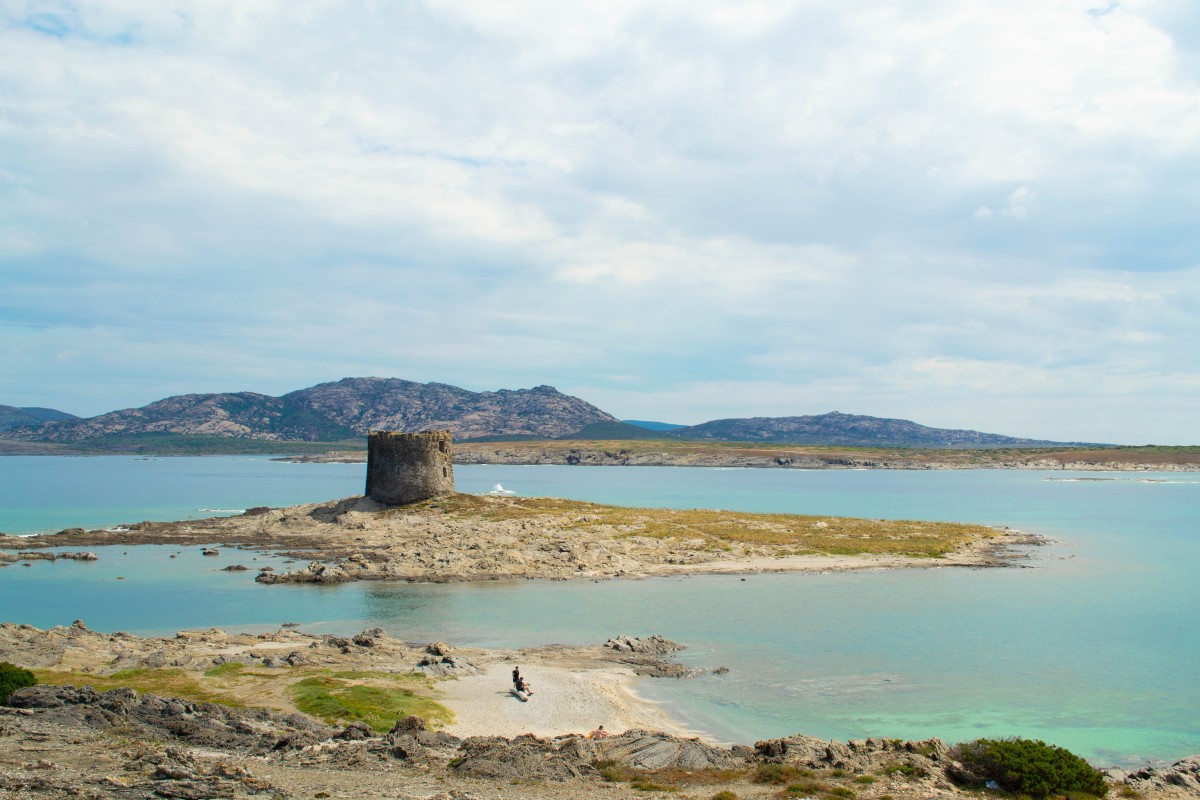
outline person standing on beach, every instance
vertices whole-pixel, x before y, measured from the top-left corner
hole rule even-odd
[[[514,686],[518,686],[521,682],[521,677],[519,669],[519,666],[513,668],[512,675],[512,681]]]

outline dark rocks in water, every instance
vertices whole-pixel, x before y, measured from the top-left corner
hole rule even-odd
[[[205,556],[217,556],[220,552],[218,548],[201,548],[201,554]]]
[[[96,553],[90,551],[68,552],[63,552],[59,553],[43,551],[22,551],[17,553],[14,559],[55,561],[59,559],[86,561],[95,561],[99,559]]]
[[[307,567],[294,571],[276,574],[264,568],[255,579],[258,582],[269,584],[286,583],[313,583],[332,584],[348,582],[354,580],[346,571],[336,566],[323,564],[317,561],[312,561]]]
[[[249,567],[239,564],[234,564],[225,567],[222,571],[247,571]]]
[[[700,670],[694,669],[663,659],[686,647],[656,634],[648,637],[630,637],[622,635],[609,639],[604,646],[620,656],[612,659],[632,667],[635,673],[642,676],[657,677],[688,678],[700,674]]]
[[[609,639],[604,646],[617,652],[659,656],[667,655],[682,650],[685,646],[666,639],[660,635],[656,634],[648,637],[630,637],[622,635]]]

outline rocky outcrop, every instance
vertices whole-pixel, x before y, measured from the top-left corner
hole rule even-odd
[[[1106,776],[1112,781],[1125,783],[1146,797],[1200,797],[1200,755],[1195,755],[1177,762],[1167,767],[1149,767],[1134,771],[1106,770]]]
[[[208,703],[197,703],[147,694],[141,695],[131,689],[114,689],[100,694],[90,687],[56,686],[34,686],[17,690],[9,698],[8,705],[14,708],[39,711],[39,718],[60,724],[75,725],[102,730],[134,727],[155,738],[171,738],[194,746],[261,755],[279,750],[300,748],[332,737],[337,730],[295,714],[286,714],[263,709],[234,708]]]
[[[746,747],[723,748],[703,743],[697,739],[685,739],[653,731],[631,730],[619,735],[593,741],[576,735],[547,739],[526,735],[508,739],[501,737],[475,737],[464,740],[452,769],[459,774],[481,777],[520,780],[566,781],[594,772],[594,763],[606,761],[633,769],[652,770],[668,768],[686,769],[733,768],[744,766],[754,752]]]
[[[768,763],[788,764],[813,769],[837,769],[857,773],[886,769],[894,765],[907,774],[917,776],[941,775],[951,763],[948,746],[940,740],[908,741],[872,738],[843,743],[798,734],[788,737],[756,742],[754,748],[758,757]]]
[[[684,649],[683,645],[666,639],[660,635],[656,634],[648,637],[630,637],[622,635],[608,639],[604,646],[620,653],[631,653],[643,655],[664,656]]]
[[[632,730],[619,735],[599,740],[594,744],[597,757],[628,767],[649,770],[675,768],[692,770],[713,768],[726,769],[745,765],[755,752],[744,745],[725,748],[707,744],[696,738],[683,738],[659,732],[640,730]]]
[[[268,584],[295,583],[312,583],[333,584],[349,582],[355,580],[346,569],[312,560],[308,566],[298,570],[276,574],[273,570],[263,570],[254,578],[258,582]]]

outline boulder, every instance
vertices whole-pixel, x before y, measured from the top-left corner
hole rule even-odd
[[[728,768],[742,766],[746,763],[745,753],[736,753],[729,749],[706,744],[695,738],[688,739],[645,730],[633,730],[597,741],[595,747],[598,758],[611,760],[628,767],[651,770],[670,767],[685,769]]]

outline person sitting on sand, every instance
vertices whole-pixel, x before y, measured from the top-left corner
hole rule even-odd
[[[527,681],[523,678],[519,678],[515,685],[517,691],[523,692],[527,695],[532,695],[533,693]]]
[[[610,734],[605,730],[603,725],[601,724],[587,735],[587,738],[592,739],[600,739],[608,737]]]

